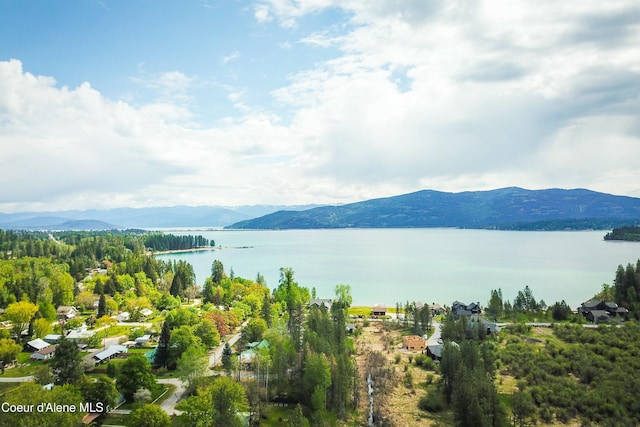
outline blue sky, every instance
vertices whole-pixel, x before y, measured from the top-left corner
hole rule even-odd
[[[0,192],[0,212],[145,206],[342,203],[430,188],[445,191],[481,190],[514,185],[530,188],[585,188],[640,197],[640,48],[640,6],[633,0],[615,0],[610,2],[497,0],[400,1],[310,0],[205,1],[84,1],[66,2],[0,0],[0,181],[7,183]]]

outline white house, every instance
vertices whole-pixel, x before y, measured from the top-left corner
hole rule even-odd
[[[145,334],[147,335],[144,335],[135,339],[135,343],[140,346],[143,345],[147,344],[151,337],[149,334]]]
[[[51,345],[35,352],[30,355],[30,359],[37,360],[47,360],[54,356],[55,355],[56,345]]]
[[[119,322],[124,322],[129,321],[130,317],[131,317],[129,312],[123,312],[118,315],[117,314],[116,320]]]
[[[145,318],[146,318],[152,315],[153,313],[153,311],[148,308],[144,308],[140,310],[140,314]]]
[[[77,316],[79,312],[78,311],[75,307],[69,306],[59,306],[56,311],[58,319],[61,320],[68,320],[73,318]]]

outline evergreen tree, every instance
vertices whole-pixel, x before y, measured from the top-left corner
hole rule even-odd
[[[99,318],[103,317],[106,313],[106,299],[104,293],[101,293],[100,295],[98,307],[97,318]]]
[[[227,342],[224,347],[222,354],[222,364],[224,368],[229,376],[233,368],[232,352],[231,348]]]
[[[163,322],[163,326],[154,358],[154,363],[155,363],[163,367],[167,366],[169,355],[169,345],[171,337],[171,331],[169,323],[165,321]]]
[[[77,346],[74,342],[63,337],[60,341],[52,358],[50,363],[55,379],[55,383],[59,385],[64,384],[74,384],[83,376],[83,369],[81,364],[82,358]]]
[[[216,285],[220,285],[224,277],[224,267],[222,262],[218,260],[214,260],[212,264],[212,272],[211,277],[213,281]]]

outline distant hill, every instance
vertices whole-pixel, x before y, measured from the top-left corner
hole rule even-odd
[[[71,230],[129,228],[214,227],[222,227],[243,220],[265,215],[286,208],[290,210],[314,208],[319,205],[290,206],[256,205],[254,206],[224,207],[210,206],[193,207],[185,206],[141,208],[123,208],[102,210],[40,212],[24,212],[8,214],[4,213],[0,214],[0,228],[5,229],[50,230]]]
[[[280,211],[259,218],[237,222],[227,227],[233,229],[311,229],[334,228],[418,228],[441,227],[537,230],[588,229],[607,229],[622,225],[640,224],[640,199],[636,198],[606,194],[583,189],[566,190],[562,189],[530,190],[514,187],[494,190],[454,193],[425,190],[397,196],[370,200],[338,206],[325,206],[302,211]]]

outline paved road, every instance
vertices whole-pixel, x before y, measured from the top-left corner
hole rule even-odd
[[[221,364],[222,353],[227,342],[231,347],[240,339],[242,331],[249,321],[247,320],[240,326],[237,333],[231,337],[225,342],[221,342],[217,348],[210,353],[209,364],[210,368]],[[213,371],[209,368],[208,373],[209,375],[213,375]]]
[[[432,322],[433,330],[434,330],[432,335],[428,338],[427,343],[428,346],[438,345],[441,338],[441,323],[438,322],[434,320]]]
[[[33,381],[34,377],[33,376],[17,377],[8,377],[0,376],[0,383],[22,382],[26,382]]]
[[[175,378],[169,378],[165,379],[158,379],[157,383],[166,384],[172,384],[176,386],[176,390],[169,396],[165,399],[161,405],[161,408],[169,415],[179,415],[183,412],[175,409],[176,404],[180,401],[186,389],[185,388],[183,383],[179,379]]]

